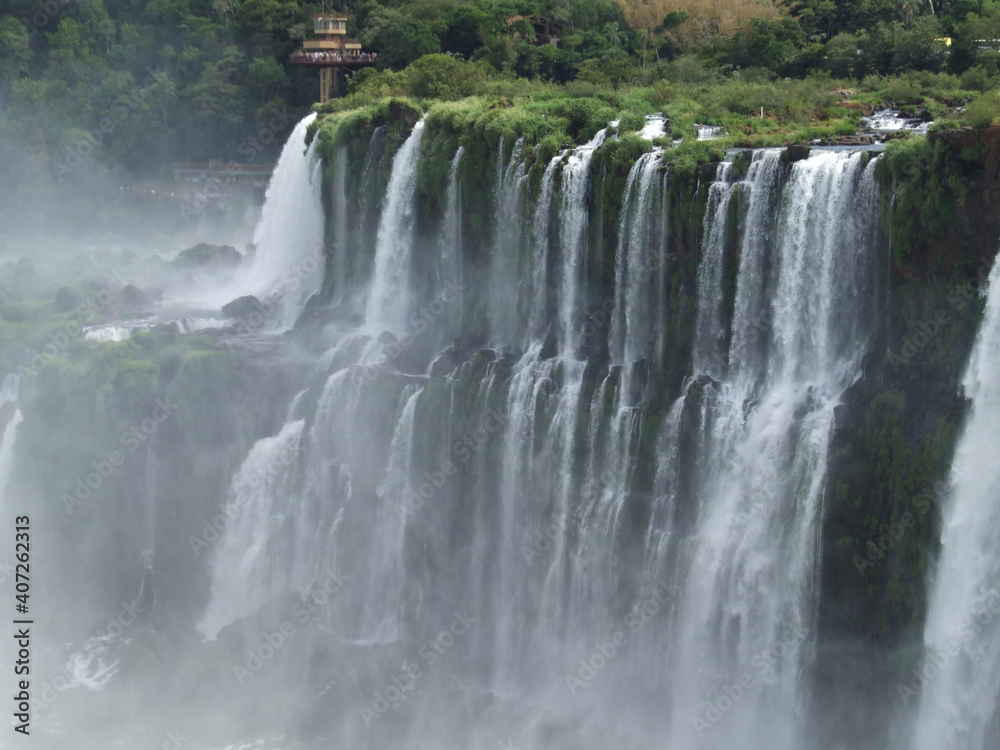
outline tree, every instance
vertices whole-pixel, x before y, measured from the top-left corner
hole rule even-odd
[[[24,24],[11,16],[0,17],[0,80],[9,87],[28,71],[32,56],[28,31]]]
[[[892,61],[892,65],[895,71],[917,70],[940,71],[945,63],[945,48],[934,40],[942,35],[940,23],[935,16],[919,16],[905,28],[900,28],[896,34],[895,49]]]
[[[763,67],[776,71],[781,70],[791,63],[804,41],[805,35],[798,23],[789,16],[777,21],[769,21],[757,18],[751,20],[750,28],[735,37],[727,57],[728,62],[738,68]]]
[[[489,16],[474,5],[465,4],[457,7],[449,16],[447,30],[441,40],[441,48],[446,52],[458,54],[467,59],[471,58],[484,43],[488,35],[487,28]]]
[[[399,11],[391,11],[383,23],[376,28],[375,32],[367,36],[368,45],[379,53],[379,63],[395,69],[400,69],[422,56],[441,52],[440,40],[426,22],[409,17]]]
[[[244,0],[238,11],[235,22],[238,29],[252,44],[255,52],[260,53],[264,52],[273,53],[287,45],[288,37],[287,29],[295,22],[299,11],[298,4],[292,0]]]

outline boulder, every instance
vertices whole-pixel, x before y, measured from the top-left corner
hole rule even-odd
[[[262,316],[266,319],[273,311],[273,307],[262,303],[259,299],[252,295],[245,295],[234,300],[224,305],[222,309],[223,314],[228,317],[241,320],[248,320],[253,316]]]
[[[206,243],[200,243],[184,250],[172,261],[172,265],[177,268],[192,269],[197,268],[234,269],[240,264],[242,257],[234,247],[226,245],[214,245]]]
[[[143,291],[134,285],[130,284],[124,287],[119,294],[119,298],[122,305],[129,310],[138,311],[150,309],[153,305],[151,301]]]
[[[810,147],[806,145],[797,144],[787,145],[785,152],[785,160],[790,163],[802,160],[808,158],[810,151]]]

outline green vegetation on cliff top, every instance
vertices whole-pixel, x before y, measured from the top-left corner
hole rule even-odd
[[[884,103],[920,110],[937,119],[955,105],[970,104],[958,121],[978,126],[997,119],[1000,51],[990,40],[1000,38],[1000,3],[993,0],[947,0],[919,7],[905,0],[509,0],[343,0],[333,6],[351,17],[348,33],[378,55],[378,69],[359,72],[344,92],[446,99],[468,96],[535,97],[558,92],[570,97],[621,97],[626,110],[661,109],[671,118],[671,135],[689,134],[694,123],[722,126],[732,140],[758,144],[847,133],[862,108]],[[57,175],[71,181],[103,175],[111,179],[167,175],[171,161],[219,160],[271,161],[294,121],[316,99],[316,71],[291,64],[290,55],[309,35],[310,20],[320,3],[289,0],[8,0],[0,13],[0,146],[11,181],[35,198]],[[545,43],[531,17],[542,17],[558,23],[558,43]],[[425,61],[436,53],[470,64],[459,70]],[[424,57],[420,76],[404,69]]]

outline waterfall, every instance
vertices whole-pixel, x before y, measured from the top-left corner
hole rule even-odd
[[[820,519],[834,410],[859,374],[874,320],[875,162],[860,152],[818,152],[789,166],[776,149],[755,152],[742,179],[731,160],[723,163],[707,188],[707,205],[698,252],[667,268],[671,199],[661,151],[646,152],[627,171],[615,242],[602,250],[604,268],[587,267],[598,254],[591,231],[592,163],[608,131],[530,168],[525,140],[500,140],[482,192],[493,199],[494,221],[463,228],[459,166],[475,152],[458,149],[451,158],[439,221],[417,221],[422,120],[394,156],[385,195],[368,194],[377,181],[362,179],[362,203],[381,206],[365,323],[341,335],[315,365],[315,381],[295,398],[283,428],[255,444],[229,484],[226,531],[211,546],[212,594],[199,628],[208,636],[291,591],[304,596],[327,571],[343,572],[349,581],[325,607],[321,623],[338,645],[366,650],[337,677],[373,669],[386,680],[458,611],[469,611],[480,623],[421,678],[420,707],[458,700],[455,746],[493,747],[490,725],[520,727],[518,741],[527,748],[551,747],[557,734],[565,746],[628,746],[798,748],[816,630]],[[386,328],[397,333],[428,288],[410,275],[417,263],[436,272],[438,285],[457,277],[473,289],[460,325],[434,319],[436,340],[473,339],[395,368],[404,350],[371,341]],[[691,357],[664,365],[668,328],[683,283],[697,296]],[[399,709],[399,746],[441,742],[434,724]],[[628,643],[594,680],[580,678],[580,662],[626,629]],[[734,706],[715,717],[721,695],[748,673],[755,683]],[[332,171],[333,217],[343,210],[338,154]],[[662,385],[664,367],[682,368],[669,390]],[[639,728],[627,719],[640,714],[650,722]],[[586,305],[606,295],[599,310]]]
[[[698,299],[721,301],[723,297],[723,255],[725,248],[726,221],[731,197],[735,187],[728,182],[732,166],[731,161],[718,164],[715,180],[709,187],[708,203],[704,221],[703,259],[699,267],[698,282]],[[708,372],[709,362],[720,360],[724,334],[721,304],[704,304],[699,307],[695,328],[694,357],[695,372]],[[717,377],[721,374],[716,367],[713,375]]]
[[[917,671],[922,679],[909,679],[898,690],[908,704],[919,694],[919,710],[912,747],[917,750],[985,750],[996,746],[997,707],[1000,696],[1000,562],[997,552],[996,530],[1000,521],[1000,470],[996,458],[996,447],[1000,441],[1000,264],[995,264],[991,272],[985,314],[961,385],[971,402],[971,410],[957,446],[950,474],[948,496],[943,509],[942,550],[939,567],[931,589],[924,638],[926,654]]]
[[[704,441],[692,463],[698,469],[694,527],[689,543],[673,553],[682,575],[677,639],[671,650],[677,690],[673,700],[672,745],[682,747],[707,742],[713,747],[737,745],[791,749],[798,746],[801,711],[808,692],[801,678],[815,635],[815,589],[818,572],[817,537],[833,413],[843,391],[858,377],[872,314],[873,165],[864,166],[862,154],[822,152],[793,165],[778,218],[771,297],[773,316],[767,343],[768,364],[764,370],[732,369],[719,383],[688,390],[683,398],[703,400]],[[722,691],[745,675],[749,674],[756,688],[736,704]],[[700,298],[698,306],[716,308],[721,301],[712,296]],[[736,280],[760,288],[752,273]],[[718,262],[705,250],[702,266]],[[720,714],[720,701],[728,701],[728,713]],[[747,225],[745,232],[758,233],[761,228]]]
[[[416,124],[394,158],[384,207],[377,234],[374,272],[369,293],[366,322],[370,329],[400,330],[409,310],[410,264],[416,215],[417,167],[424,124],[423,119]]]
[[[779,178],[782,170],[781,149],[766,149],[755,153],[742,186],[749,194],[744,222],[744,230],[740,239],[740,257],[738,271],[739,284],[735,295],[732,332],[728,363],[734,370],[743,371],[751,368],[760,373],[766,336],[773,318],[768,299],[768,270],[772,264],[770,248],[773,243],[774,222],[771,218],[780,196],[782,187]]]
[[[590,183],[590,165],[595,151],[604,142],[607,132],[607,128],[599,131],[589,142],[570,153],[561,172],[560,189],[560,248],[561,262],[560,277],[561,283],[559,313],[561,332],[561,342],[565,353],[573,356],[579,343],[581,286],[584,280],[585,247],[584,242],[589,222],[588,202]]]
[[[333,256],[332,268],[334,289],[333,298],[337,304],[341,301],[346,291],[346,286],[351,236],[351,217],[349,211],[346,181],[349,158],[347,148],[342,146],[336,152],[331,190],[330,223],[332,227],[332,246],[330,250]]]
[[[489,270],[491,281],[487,303],[487,313],[493,338],[500,341],[512,341],[516,329],[520,283],[522,230],[523,226],[522,218],[526,166],[524,160],[524,138],[518,138],[512,148],[509,158],[505,158],[503,136],[498,147],[493,190],[495,225],[490,251]]]
[[[6,490],[10,482],[14,468],[14,446],[18,426],[23,422],[23,416],[18,401],[18,377],[9,374],[5,379],[3,387],[0,391],[0,410],[14,408],[5,423],[0,441],[0,497],[7,497]],[[14,510],[7,505],[6,509],[9,515]]]
[[[214,637],[221,627],[256,610],[278,591],[285,580],[277,577],[273,569],[275,551],[270,548],[270,533],[289,514],[292,498],[294,457],[300,449],[303,434],[304,420],[288,422],[277,436],[263,438],[255,444],[232,480],[227,504],[222,509],[222,516],[229,521],[226,533],[215,544],[219,547],[214,558],[212,596],[208,610],[198,628],[209,637]],[[198,554],[208,554],[199,548],[192,548]]]
[[[644,353],[653,334],[654,320],[650,314],[650,303],[660,291],[659,278],[665,267],[663,242],[667,233],[666,211],[661,209],[658,198],[662,188],[657,170],[660,165],[660,152],[650,152],[642,156],[631,168],[627,178],[615,262],[615,299],[611,330],[611,351],[616,361],[631,365]],[[661,326],[664,322],[665,310],[656,309],[663,314],[656,320]]]
[[[465,148],[460,146],[456,151],[451,163],[445,202],[445,214],[441,231],[439,286],[449,281],[461,284],[461,234],[462,230],[461,217],[461,187],[458,177],[458,170]]]
[[[231,283],[215,294],[215,302],[219,306],[239,296],[250,294],[257,296],[278,295],[282,300],[281,323],[286,327],[292,324],[309,296],[319,289],[322,276],[324,244],[324,215],[321,194],[322,167],[316,153],[316,140],[305,148],[305,134],[316,115],[311,114],[297,124],[282,150],[267,189],[261,216],[254,233],[253,242],[257,249],[252,259],[245,258]]]
[[[552,223],[553,189],[556,174],[565,153],[561,152],[551,159],[542,176],[541,187],[532,222],[532,241],[533,245],[529,331],[534,338],[544,337],[549,324],[549,295],[548,291],[549,279],[548,265],[549,259],[549,239]]]
[[[407,516],[396,511],[398,499],[404,496],[411,484],[412,455],[414,434],[414,415],[421,388],[412,384],[404,388],[400,396],[401,405],[391,443],[385,476],[377,491],[378,500],[376,534],[371,541],[375,546],[372,565],[368,568],[369,580],[365,583],[368,591],[362,618],[368,629],[364,637],[379,642],[392,642],[402,637],[404,626],[402,621],[403,609],[404,568],[403,549]]]

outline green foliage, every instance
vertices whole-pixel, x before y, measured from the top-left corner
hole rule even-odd
[[[692,137],[695,122],[721,125],[734,143],[753,145],[848,132],[858,117],[829,99],[835,87],[857,88],[853,81],[833,82],[822,75],[862,79],[865,103],[923,106],[937,118],[1000,82],[1000,50],[980,40],[1000,38],[1000,4],[991,0],[954,0],[931,14],[924,8],[883,0],[796,0],[787,4],[788,15],[750,19],[723,34],[709,24],[701,41],[679,44],[679,34],[695,27],[697,9],[674,10],[645,29],[629,28],[621,1],[599,0],[489,2],[479,0],[358,0],[350,3],[351,33],[378,55],[378,65],[345,77],[346,100],[327,107],[348,109],[389,97],[447,101],[473,97],[563,97],[606,101],[610,107],[638,111],[607,98],[643,89],[650,106],[670,110],[672,136]],[[311,17],[319,6],[299,0],[159,0],[73,0],[50,16],[31,0],[11,0],[0,15],[0,135],[7,170],[18,183],[38,164],[65,164],[105,117],[115,116],[115,131],[91,149],[94,156],[68,178],[166,176],[171,160],[273,159],[283,139],[278,132],[267,149],[245,147],[279,112],[286,122],[303,114],[316,98],[316,70],[292,65],[290,55],[310,33]],[[539,43],[534,20],[541,15],[565,24],[557,45]],[[992,117],[989,97],[954,122],[981,126]],[[155,86],[144,86],[152,70],[157,72]],[[576,123],[569,133],[574,139],[583,129]],[[38,17],[37,29],[20,20]]]
[[[785,17],[776,22],[758,18],[752,18],[750,27],[736,36],[726,56],[726,61],[737,68],[748,68],[756,66],[763,66],[774,71],[785,71],[797,55],[805,41],[805,34],[799,24],[792,17]]]
[[[489,37],[488,27],[490,19],[489,15],[478,7],[470,4],[464,4],[456,7],[450,14],[448,18],[448,27],[441,41],[443,52],[452,53],[468,59],[478,50]]]
[[[880,178],[895,189],[892,212],[885,212],[884,220],[890,228],[895,262],[901,268],[912,269],[915,263],[914,254],[947,236],[952,236],[951,242],[961,254],[949,261],[975,262],[975,253],[983,252],[976,242],[969,244],[960,238],[962,233],[975,233],[976,228],[967,224],[964,207],[977,180],[982,177],[985,164],[983,146],[974,144],[962,146],[960,142],[933,132],[927,137],[915,137],[890,143],[878,166]]]
[[[993,90],[986,93],[968,104],[959,119],[962,123],[971,127],[981,129],[1000,123],[1000,91]]]
[[[28,30],[23,23],[11,16],[5,16],[0,19],[0,75],[6,85],[10,86],[28,71],[32,55]]]

